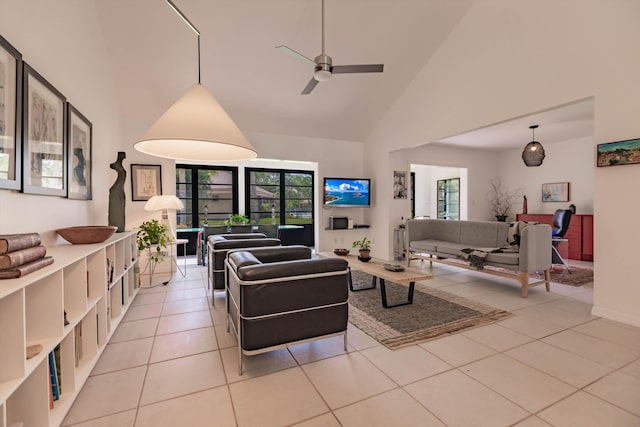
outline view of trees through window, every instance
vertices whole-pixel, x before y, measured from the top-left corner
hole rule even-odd
[[[237,168],[216,166],[188,165],[176,165],[176,195],[184,202],[185,210],[177,212],[177,222],[179,228],[199,228],[206,225],[222,225],[229,215],[238,212],[238,196],[237,189],[238,185]]]
[[[296,171],[265,169],[246,169],[246,186],[247,190],[246,207],[246,212],[253,224],[274,225],[313,225],[314,188],[313,183],[313,171]]]

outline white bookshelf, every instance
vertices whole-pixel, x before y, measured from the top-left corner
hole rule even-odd
[[[55,258],[53,264],[18,279],[0,280],[0,324],[4,325],[0,340],[0,427],[9,427],[19,421],[26,426],[59,426],[63,420],[113,333],[125,314],[138,291],[138,276],[134,271],[138,261],[135,230],[116,234],[101,244],[75,245],[66,244],[47,248],[47,254]],[[49,354],[59,345],[61,396],[50,409],[51,389],[49,383]],[[44,348],[36,355],[27,361],[26,347],[38,343]],[[70,324],[64,326],[64,311]],[[108,270],[108,265],[113,265],[113,275]]]

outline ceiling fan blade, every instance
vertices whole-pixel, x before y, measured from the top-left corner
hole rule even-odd
[[[344,73],[364,73],[379,72],[383,72],[384,64],[370,64],[366,65],[339,65],[333,66],[331,70],[333,74]]]
[[[311,93],[311,92],[315,87],[318,83],[318,82],[319,81],[312,77],[312,78],[306,86],[301,93],[301,95],[307,95]]]
[[[312,60],[309,58],[290,48],[284,45],[279,45],[281,46],[276,46],[277,49],[281,49],[281,50],[294,58],[295,58],[310,65],[315,67],[316,63]]]

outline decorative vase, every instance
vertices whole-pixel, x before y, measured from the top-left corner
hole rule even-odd
[[[506,215],[495,215],[496,218],[498,222],[506,222],[506,220],[508,216]]]
[[[369,259],[370,257],[370,250],[359,249],[359,257],[362,259]]]
[[[528,213],[527,198],[525,194],[523,197],[523,214],[527,214]]]
[[[126,171],[122,164],[123,161],[126,157],[126,153],[121,151],[118,154],[116,161],[110,164],[110,168],[113,169],[117,172],[117,177],[109,192],[108,225],[117,227],[117,232],[123,232],[125,229],[125,196],[124,185],[126,178]]]

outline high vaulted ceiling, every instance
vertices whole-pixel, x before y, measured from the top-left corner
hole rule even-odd
[[[373,128],[434,52],[471,5],[472,0],[325,0],[325,52],[333,58],[334,65],[384,63],[384,73],[334,75],[330,81],[320,83],[310,95],[299,95],[314,73],[312,67],[285,54],[275,47],[283,44],[313,59],[321,52],[321,0],[173,0],[177,6],[201,32],[202,80],[242,130],[360,141],[364,141]],[[96,4],[122,110],[127,121],[141,133],[197,80],[197,37],[163,0],[98,0]]]
[[[285,45],[312,59],[321,53],[321,0],[172,0],[201,32],[201,63],[202,80],[242,130],[358,141],[364,141],[385,113],[408,86],[471,6],[474,0],[325,0],[325,53],[332,57],[334,65],[384,63],[384,73],[334,75],[330,81],[320,83],[310,95],[299,95],[314,73],[312,67],[283,53],[276,46]],[[178,98],[198,80],[197,53],[197,37],[163,0],[97,0],[96,4],[126,128],[133,138],[139,136]],[[536,136],[547,141],[577,138],[592,132],[593,101],[589,100],[498,124],[438,141],[447,144],[496,150],[521,146],[529,140],[529,124],[541,124]]]

